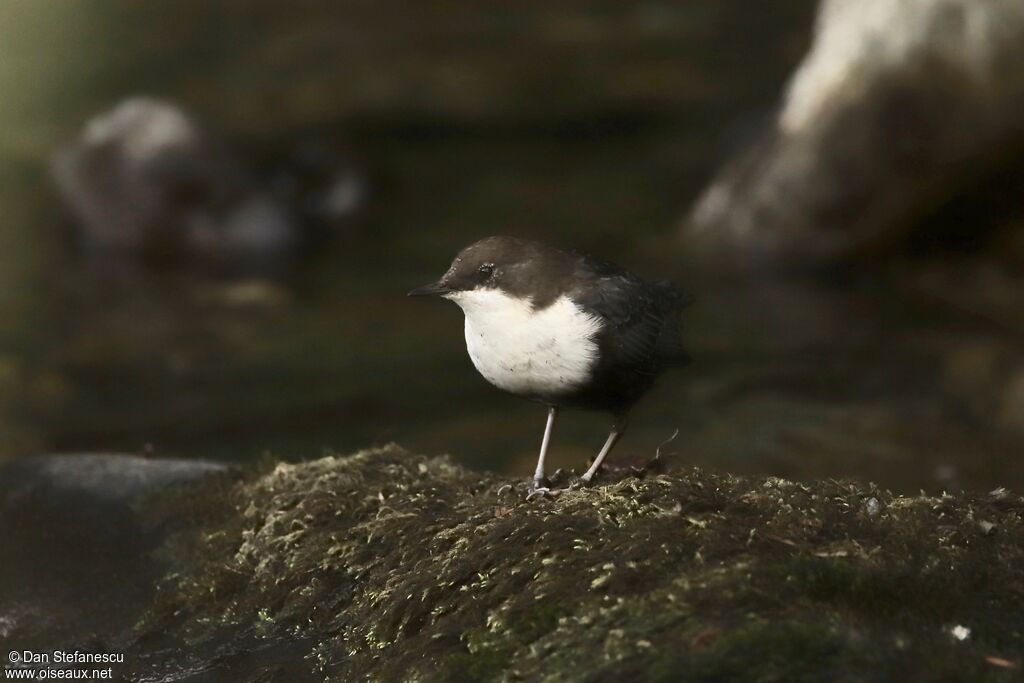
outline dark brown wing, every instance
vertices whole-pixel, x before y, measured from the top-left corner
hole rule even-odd
[[[690,360],[682,345],[681,311],[689,302],[688,296],[669,282],[648,282],[612,264],[587,258],[584,262],[585,283],[571,296],[585,310],[601,316],[608,325],[601,336],[602,356],[624,370],[643,375],[656,375],[668,366],[685,364]]]

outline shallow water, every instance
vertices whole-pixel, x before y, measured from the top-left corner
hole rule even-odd
[[[173,39],[127,46],[149,68],[125,73],[110,68],[110,55],[96,53],[78,98],[31,121],[44,95],[21,102],[2,141],[0,260],[0,458],[50,451],[127,451],[248,461],[269,453],[294,460],[391,441],[480,467],[529,473],[545,417],[541,407],[502,395],[476,376],[464,351],[460,311],[446,302],[405,299],[404,292],[439,275],[457,248],[485,234],[513,233],[582,247],[652,275],[675,277],[697,297],[687,322],[694,366],[667,376],[638,410],[615,459],[640,463],[678,428],[680,436],[666,449],[679,464],[790,477],[857,477],[906,490],[1024,485],[1024,471],[1015,465],[1023,437],[995,392],[1003,390],[998,368],[1019,369],[1020,327],[985,319],[936,299],[889,270],[843,283],[774,283],[757,278],[728,282],[683,271],[664,240],[723,152],[722,139],[743,140],[743,120],[766,108],[805,38],[808,2],[782,6],[736,51],[737,39],[761,21],[738,3],[697,3],[685,13],[636,19],[635,33],[612,31],[623,8],[613,3],[587,20],[533,8],[517,24],[494,8],[467,12],[493,42],[469,32],[456,41],[439,19],[421,42],[378,55],[385,78],[367,85],[373,61],[353,52],[351,88],[338,94],[336,60],[306,68],[301,83],[247,63],[213,34],[193,39],[205,47],[180,59]],[[243,141],[286,145],[310,131],[340,130],[373,179],[374,195],[360,235],[342,238],[280,278],[227,279],[196,271],[156,271],[84,262],[61,245],[60,220],[42,167],[45,154],[89,112],[151,81],[156,89],[185,98]],[[272,30],[268,10],[254,12],[253,24],[236,26],[231,40],[260,56],[275,55],[287,65],[321,63],[295,46],[319,45],[330,54],[332,24],[313,14]],[[608,420],[601,415],[567,414],[555,430],[553,465],[580,468],[603,440]],[[359,23],[374,46],[408,34],[410,17],[390,25],[383,10]],[[524,55],[518,51],[537,24],[568,32]],[[171,4],[153,3],[142,26],[159,26]],[[99,16],[90,30],[108,32],[123,19]],[[273,91],[288,107],[259,103]],[[664,33],[641,28],[658,17]],[[464,64],[462,76],[443,70]]]

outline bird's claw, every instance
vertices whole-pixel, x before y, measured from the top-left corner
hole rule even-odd
[[[578,490],[582,489],[589,488],[593,485],[593,479],[582,476],[575,481],[568,487],[572,490]]]
[[[561,489],[553,489],[546,486],[538,486],[535,484],[529,488],[526,499],[529,500],[535,497],[541,498],[546,497],[554,498],[561,494]]]

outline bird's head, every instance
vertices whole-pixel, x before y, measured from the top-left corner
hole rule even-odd
[[[535,298],[543,289],[568,272],[569,268],[564,262],[565,253],[532,241],[509,237],[489,237],[476,242],[465,248],[458,254],[445,274],[437,281],[417,288],[409,292],[409,296],[438,295],[458,302],[468,293],[484,290],[500,290],[507,295],[519,298]]]

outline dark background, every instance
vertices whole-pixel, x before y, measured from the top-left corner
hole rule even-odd
[[[809,44],[814,2],[554,2],[95,2],[11,0],[0,5],[0,353],[0,459],[57,451],[122,451],[233,460],[310,458],[394,440],[416,451],[451,454],[463,463],[527,475],[544,425],[543,409],[496,392],[476,375],[464,351],[461,313],[449,303],[405,299],[406,290],[437,277],[460,247],[486,234],[518,234],[582,248],[654,276],[673,277],[696,295],[687,328],[695,365],[667,377],[638,411],[616,457],[641,461],[678,428],[673,461],[729,471],[799,477],[857,477],[908,490],[1024,484],[1011,456],[1020,445],[1020,432],[979,416],[970,396],[984,396],[993,365],[983,322],[938,308],[926,297],[890,296],[887,283],[873,276],[780,283],[751,276],[723,283],[683,267],[685,247],[674,236],[681,219],[714,170],[770,115],[786,80]],[[89,268],[67,246],[63,217],[45,167],[55,149],[75,137],[86,119],[137,93],[177,101],[257,160],[314,139],[346,152],[365,173],[371,190],[359,225],[280,273],[227,276],[199,268]],[[599,447],[608,424],[605,416],[577,414],[560,422],[551,455],[556,466],[579,466]],[[938,359],[927,350],[957,339]]]

